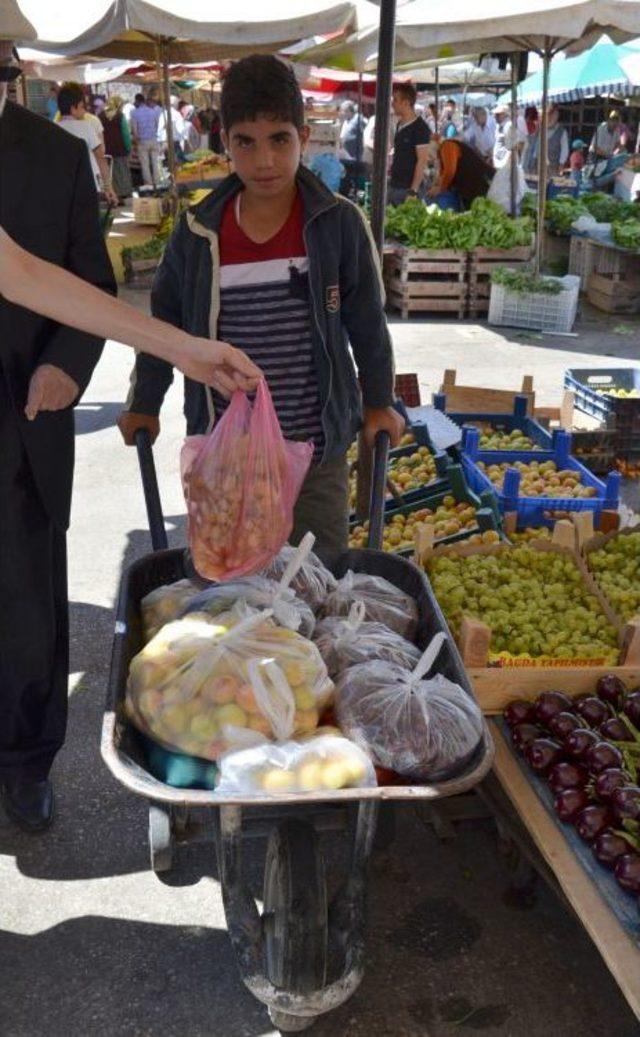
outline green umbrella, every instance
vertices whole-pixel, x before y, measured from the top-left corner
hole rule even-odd
[[[557,57],[551,64],[548,98],[553,102],[569,102],[588,97],[636,93],[640,86],[640,82],[625,66],[625,60],[640,52],[640,44],[615,45],[605,37],[592,48],[573,58]],[[533,74],[521,83],[518,89],[518,101],[522,104],[539,104],[542,99],[542,70]],[[499,100],[504,103],[509,102],[510,94],[506,92]]]

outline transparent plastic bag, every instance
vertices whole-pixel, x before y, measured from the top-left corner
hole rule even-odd
[[[164,626],[155,637],[131,662],[126,700],[129,716],[140,729],[168,748],[214,760],[227,750],[261,743],[266,738],[286,739],[317,729],[320,713],[333,697],[333,685],[315,644],[274,622],[269,611],[259,612],[236,605],[232,611],[213,618],[197,612]]]
[[[292,549],[293,553],[278,582],[261,575],[249,576],[210,587],[192,599],[183,614],[201,611],[214,616],[230,610],[238,600],[255,609],[271,609],[275,620],[281,625],[298,632],[307,638],[312,636],[315,626],[315,616],[307,602],[298,598],[290,584],[311,552],[315,537],[309,533],[298,548]]]
[[[196,571],[206,579],[225,580],[256,572],[265,566],[283,546],[293,527],[293,508],[311,461],[313,450],[313,443],[289,442],[283,437],[266,383],[260,381],[253,406],[246,395],[238,390],[233,396],[230,405],[209,435],[187,438],[181,454],[181,472],[188,514],[189,546]]]
[[[395,663],[404,669],[413,670],[423,654],[415,645],[382,623],[368,622],[364,619],[365,607],[361,601],[357,601],[352,606],[347,617],[329,616],[317,623],[314,640],[326,665],[330,676],[334,679],[345,670],[354,665],[375,660],[382,660]]]
[[[474,700],[459,686],[438,674],[428,680],[424,677],[446,637],[443,633],[436,635],[413,674],[392,663],[377,661],[357,665],[344,672],[336,686],[336,714],[340,726],[346,735],[368,751],[376,764],[409,779],[439,781],[459,773],[471,760],[483,737],[482,713]]]
[[[338,582],[336,590],[327,596],[322,612],[323,616],[347,616],[355,600],[363,601],[365,609],[364,618],[368,621],[381,623],[408,639],[412,639],[416,634],[418,615],[417,605],[414,599],[383,578],[362,573],[355,573],[350,570]]]
[[[141,608],[144,637],[145,641],[149,641],[159,630],[163,625],[178,618],[192,598],[199,594],[203,587],[188,579],[184,579],[171,584],[163,585],[146,595],[141,602]]]
[[[290,793],[318,792],[353,787],[358,788],[375,787],[377,783],[374,768],[369,757],[361,748],[345,738],[331,735],[321,735],[302,742],[294,741],[271,743],[225,754],[219,763],[219,780],[215,791],[222,795],[250,795],[263,796]]]
[[[311,551],[305,560],[292,577],[289,585],[294,592],[309,605],[314,612],[318,611],[324,602],[328,594],[337,588],[337,582],[334,576],[324,565],[315,553]],[[281,580],[290,564],[296,557],[298,549],[290,545],[286,544],[279,553],[262,572],[263,576],[275,580]]]

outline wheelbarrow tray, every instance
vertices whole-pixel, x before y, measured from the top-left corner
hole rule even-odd
[[[446,780],[431,784],[394,785],[301,793],[223,796],[211,790],[181,789],[169,786],[150,774],[134,728],[125,715],[124,702],[130,661],[142,648],[141,600],[159,586],[177,581],[189,574],[185,551],[173,548],[148,554],[131,565],[123,574],[119,597],[110,670],[107,704],[102,727],[101,752],[105,763],[117,779],[131,791],[149,800],[174,806],[195,807],[234,805],[267,806],[370,799],[375,800],[432,799],[464,793],[480,782],[492,766],[493,742],[485,724],[482,740],[473,757],[461,771]],[[448,634],[436,664],[439,672],[462,687],[471,698],[473,692],[458,652],[425,574],[406,559],[378,551],[364,549],[346,551],[329,564],[338,579],[348,570],[383,577],[414,598],[418,604],[419,620],[416,640],[419,647],[424,647],[438,631]]]

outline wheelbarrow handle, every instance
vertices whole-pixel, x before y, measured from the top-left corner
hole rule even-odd
[[[168,549],[168,540],[165,527],[152,445],[149,430],[145,428],[138,428],[134,434],[134,441],[136,446],[147,513],[152,544],[154,551]]]
[[[369,533],[367,545],[370,549],[381,550],[382,546],[384,522],[384,511],[386,495],[387,477],[387,472],[390,444],[390,434],[386,431],[379,431],[375,437],[371,485],[371,491],[369,515]]]

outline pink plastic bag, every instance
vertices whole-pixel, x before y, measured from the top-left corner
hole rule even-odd
[[[189,543],[195,568],[202,577],[213,580],[224,580],[256,572],[268,564],[286,542],[293,526],[293,509],[313,456],[313,443],[287,441],[283,437],[266,383],[262,381],[258,387],[254,404],[240,391],[235,392],[227,410],[209,435],[186,439],[181,456],[181,473],[188,513]]]

